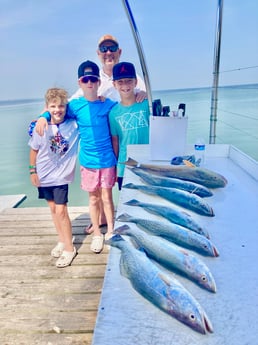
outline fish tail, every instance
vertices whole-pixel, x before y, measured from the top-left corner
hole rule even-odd
[[[127,161],[124,163],[125,165],[137,167],[139,164],[137,161],[129,157]]]
[[[126,234],[126,231],[131,228],[129,226],[125,224],[126,225],[123,225],[113,230],[115,231],[112,231],[116,234],[123,235],[121,234]]]
[[[135,185],[132,183],[128,183],[122,186],[124,187],[122,188],[135,189]]]
[[[121,221],[128,222],[132,219],[132,216],[128,215],[130,214],[124,213],[122,214],[117,217],[117,221]]]
[[[135,199],[132,199],[124,203],[126,205],[135,206],[139,206],[140,204],[140,202],[139,201]]]
[[[116,243],[123,241],[125,240],[118,234],[115,234],[115,235],[110,238],[111,239],[105,240],[105,244],[111,245],[113,246],[117,246]]]

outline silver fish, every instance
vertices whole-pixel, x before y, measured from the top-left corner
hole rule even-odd
[[[124,163],[128,166],[140,168],[146,171],[163,176],[177,178],[194,182],[205,186],[208,188],[221,188],[226,186],[227,182],[225,177],[213,171],[207,169],[196,167],[183,166],[163,165],[140,164],[135,160],[130,158]]]
[[[152,220],[134,217],[126,213],[123,213],[116,218],[117,221],[122,222],[131,222],[136,224],[139,228],[144,230],[153,235],[162,237],[179,245],[185,248],[193,250],[201,254],[209,256],[216,257],[220,255],[217,249],[212,243],[211,241],[204,236],[199,234],[179,225],[172,223],[167,223],[155,220]]]
[[[213,194],[208,188],[204,186],[190,181],[178,179],[176,178],[169,178],[164,176],[160,176],[149,173],[148,173],[142,169],[138,168],[130,168],[130,172],[131,171],[138,176],[145,182],[151,185],[159,186],[162,187],[175,188],[189,192],[197,195],[201,197],[209,197],[213,195]]]
[[[197,213],[201,215],[213,217],[214,213],[212,207],[203,199],[197,195],[181,190],[174,188],[169,188],[157,186],[141,185],[136,185],[132,183],[124,184],[122,188],[136,189],[148,194],[157,195],[171,202],[188,209]]]
[[[195,232],[208,238],[210,238],[210,237],[207,231],[202,227],[188,214],[184,212],[180,212],[173,208],[161,205],[147,203],[141,202],[135,199],[133,199],[124,203],[125,205],[134,206],[138,206],[143,208],[147,211],[156,215],[161,216],[165,218],[171,222],[185,227]]]
[[[182,274],[198,284],[200,286],[212,292],[216,292],[216,286],[215,281],[208,267],[199,259],[195,256],[185,251],[168,241],[159,237],[150,235],[139,229],[138,230],[132,229],[129,226],[125,225],[116,229],[114,233],[122,235],[127,235],[133,238],[133,241],[137,247],[142,249],[146,252],[147,256],[166,268],[175,272]]]
[[[193,296],[183,286],[179,281],[164,272],[159,268],[147,257],[145,253],[136,249],[133,245],[126,241],[119,235],[115,235],[105,243],[121,249],[120,267],[120,271],[122,275],[129,279],[134,289],[146,299],[163,311],[200,333],[204,334],[213,332],[213,327],[204,310]]]

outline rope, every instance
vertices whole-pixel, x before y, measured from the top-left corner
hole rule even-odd
[[[234,69],[221,71],[219,72],[220,74],[223,73],[238,71],[248,69],[258,68],[258,65],[256,65],[254,66],[242,67]]]

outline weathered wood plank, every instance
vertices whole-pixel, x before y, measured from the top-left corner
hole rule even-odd
[[[58,334],[53,331],[47,335],[47,341],[45,334],[38,333],[34,334],[32,333],[24,334],[20,333],[15,335],[11,334],[6,334],[1,337],[1,345],[72,345],[90,345],[92,342],[92,333],[77,333],[79,334],[74,333],[70,334],[62,333]]]
[[[83,229],[90,221],[87,207],[74,207],[69,209],[75,239],[74,243],[78,251],[78,255],[71,266],[61,269],[55,267],[55,259],[50,256],[50,251],[56,243],[57,238],[48,208],[18,208],[4,209],[0,214],[0,274],[1,278],[0,293],[0,334],[1,344],[8,345],[42,345],[61,345],[91,344],[107,260],[109,253],[107,248],[100,254],[95,254],[90,251],[91,236],[86,236]]]

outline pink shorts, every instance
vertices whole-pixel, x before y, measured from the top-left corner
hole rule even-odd
[[[115,185],[116,179],[116,166],[115,166],[108,168],[95,169],[87,168],[81,166],[80,168],[81,176],[81,188],[86,191],[89,192],[93,192],[99,189],[100,188],[110,189],[111,188]]]

